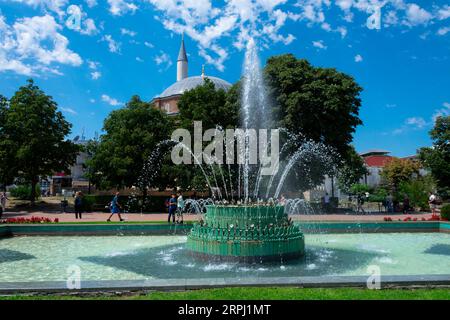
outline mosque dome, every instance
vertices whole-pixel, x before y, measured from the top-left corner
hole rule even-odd
[[[232,85],[228,82],[222,79],[216,77],[210,76],[204,76],[204,78],[202,76],[191,76],[193,77],[188,77],[176,82],[170,86],[160,94],[159,98],[164,98],[176,95],[180,95],[187,91],[195,88],[203,84],[205,79],[208,79],[214,83],[216,89],[222,89],[226,91],[230,89]]]
[[[176,82],[163,91],[159,96],[155,97],[152,101],[154,107],[165,112],[170,115],[174,115],[179,113],[178,104],[181,95],[185,92],[193,89],[204,84],[205,79],[212,81],[215,86],[216,90],[221,89],[228,91],[232,85],[228,82],[219,78],[207,75],[206,77],[203,66],[201,76],[195,76],[189,77],[188,74],[188,55],[187,55],[183,35],[177,61],[177,73]]]

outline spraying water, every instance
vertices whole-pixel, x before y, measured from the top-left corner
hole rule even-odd
[[[267,92],[261,69],[257,46],[255,41],[252,38],[248,43],[243,68],[243,83],[241,109],[242,107],[242,124],[245,131],[245,148],[241,152],[245,153],[241,155],[244,160],[243,174],[244,202],[247,203],[249,199],[249,177],[253,168],[250,167],[249,150],[249,129],[268,129],[271,124],[271,111],[269,107],[267,96]]]

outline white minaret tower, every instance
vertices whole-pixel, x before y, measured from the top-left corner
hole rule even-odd
[[[183,34],[177,62],[177,81],[180,81],[188,77],[188,61],[185,48],[184,41],[184,34]]]

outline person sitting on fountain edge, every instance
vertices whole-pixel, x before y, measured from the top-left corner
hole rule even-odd
[[[177,199],[175,194],[172,194],[170,199],[169,200],[169,208],[168,221],[170,224],[170,219],[172,215],[172,220],[174,224],[175,222],[175,217],[177,209]]]
[[[116,192],[116,193],[110,205],[111,210],[111,214],[107,220],[107,222],[109,222],[111,221],[111,217],[115,214],[117,214],[120,220],[120,221],[124,221],[124,219],[122,219],[120,212],[121,206],[118,201],[119,201],[119,192]]]

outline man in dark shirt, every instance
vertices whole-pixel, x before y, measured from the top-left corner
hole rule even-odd
[[[170,199],[169,200],[169,208],[168,221],[170,224],[170,219],[172,215],[172,220],[174,224],[175,222],[175,217],[177,209],[177,199],[175,194],[172,194]]]

